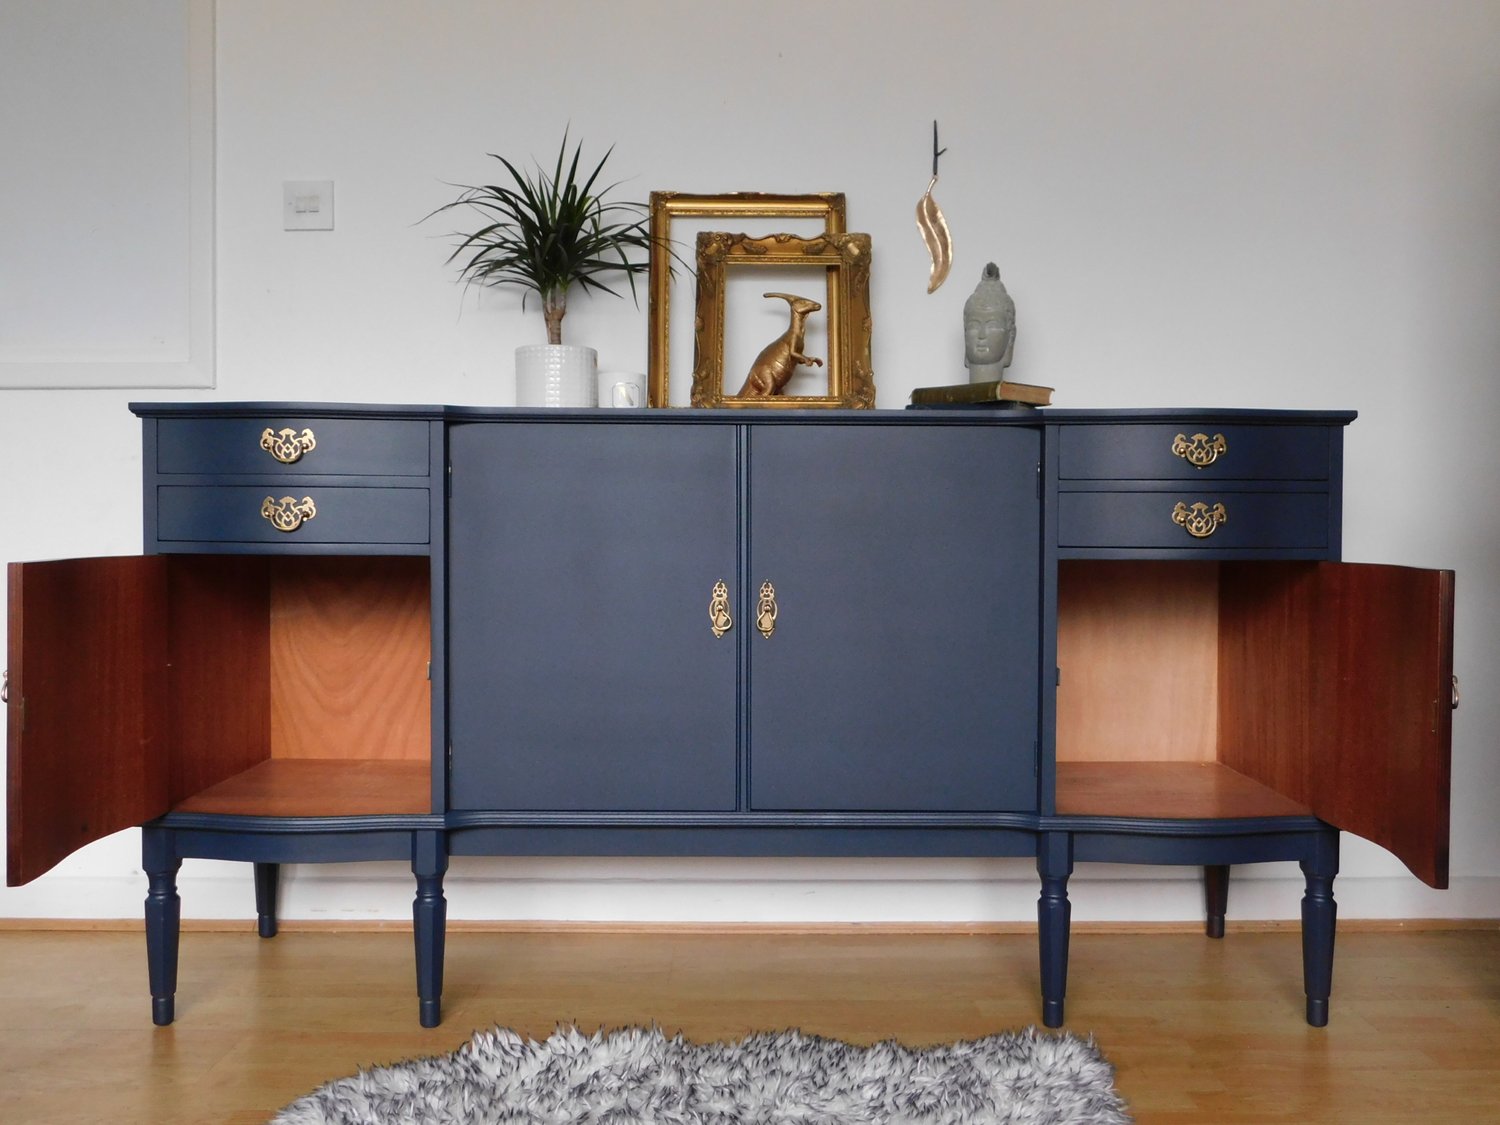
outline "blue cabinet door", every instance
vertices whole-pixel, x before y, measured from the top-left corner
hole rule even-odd
[[[755,810],[1027,811],[1036,809],[1040,628],[1039,432],[1019,426],[754,426],[750,439],[749,618],[762,583],[770,582],[778,605],[772,636],[749,635],[749,794]]]
[[[708,612],[715,583],[734,588],[738,541],[736,434],[733,426],[574,421],[454,424],[450,429],[451,482],[449,564],[450,807],[459,810],[733,810],[736,800],[736,631],[715,637]]]

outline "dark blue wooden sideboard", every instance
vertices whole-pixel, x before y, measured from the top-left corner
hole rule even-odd
[[[1228,410],[1002,411],[535,411],[449,407],[224,403],[133,405],[144,426],[145,554],[10,566],[8,882],[26,883],[93,838],[142,824],[153,1019],[173,1020],[179,922],[176,873],[185,857],[252,861],[261,935],[275,935],[278,864],[399,858],[412,864],[420,1021],[440,1020],[447,865],[451,855],[1035,856],[1044,1023],[1063,1023],[1069,932],[1068,878],[1079,860],[1204,867],[1209,934],[1222,935],[1229,865],[1282,859],[1301,863],[1307,1021],[1327,1023],[1340,828],[1387,846],[1430,886],[1447,885],[1452,573],[1340,562],[1342,436],[1353,413]]]

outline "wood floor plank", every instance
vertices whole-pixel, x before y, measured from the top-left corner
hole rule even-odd
[[[455,932],[449,936],[444,1025],[419,1028],[408,933],[319,931],[263,939],[245,933],[185,933],[175,1025],[151,1026],[140,933],[0,931],[0,1118],[17,1122],[264,1123],[278,1107],[326,1080],[371,1065],[453,1049],[477,1029],[502,1023],[537,1038],[568,1021],[590,1028],[652,1023],[701,1041],[787,1027],[866,1043],[893,1037],[913,1046],[979,1036],[1036,1022],[1036,937],[1028,934]],[[1119,1087],[1141,1123],[1493,1121],[1493,1091],[1500,1086],[1500,926],[1487,930],[1341,934],[1330,1026],[1313,1030],[1302,1019],[1299,940],[1294,932],[1234,933],[1220,942],[1189,934],[1075,933],[1068,1005],[1068,1030],[1093,1035],[1117,1069]]]

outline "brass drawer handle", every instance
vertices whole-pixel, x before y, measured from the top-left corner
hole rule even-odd
[[[260,448],[268,452],[279,462],[285,464],[293,464],[300,460],[303,455],[316,447],[315,435],[311,429],[305,427],[299,435],[292,428],[284,428],[278,432],[267,426],[260,438]]]
[[[715,638],[721,638],[733,627],[733,620],[729,610],[728,590],[726,584],[721,580],[716,582],[712,590],[709,611],[712,632]]]
[[[763,636],[769,639],[773,634],[778,613],[775,588],[767,581],[760,586],[757,608],[757,627]]]
[[[1178,501],[1172,512],[1172,521],[1181,526],[1194,538],[1204,539],[1209,537],[1222,525],[1227,522],[1227,511],[1222,503],[1216,503],[1210,507],[1207,503],[1197,502],[1189,506],[1184,502]]]
[[[299,502],[289,495],[278,500],[268,495],[262,503],[260,514],[278,531],[288,533],[296,531],[304,522],[312,520],[317,514],[317,509],[312,497],[305,497]]]
[[[1175,436],[1170,451],[1200,470],[1214,463],[1219,457],[1227,452],[1227,441],[1221,433],[1212,436],[1197,432],[1190,438],[1180,432]]]

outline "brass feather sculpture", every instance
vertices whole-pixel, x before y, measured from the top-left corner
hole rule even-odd
[[[947,150],[938,148],[938,126],[935,120],[933,126],[933,172],[928,187],[916,206],[916,222],[931,259],[928,293],[932,293],[944,283],[951,268],[953,251],[951,234],[946,220],[932,193],[938,179],[938,158]]]

